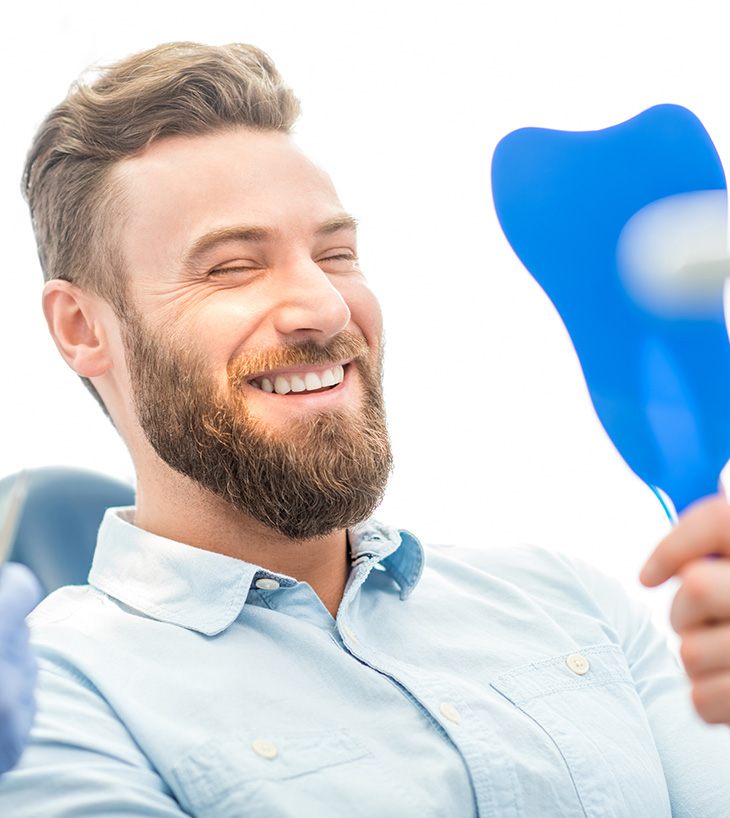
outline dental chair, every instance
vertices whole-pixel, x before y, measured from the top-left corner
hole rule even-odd
[[[96,543],[97,531],[107,507],[133,505],[135,501],[135,491],[133,487],[121,481],[103,474],[83,469],[62,467],[45,467],[25,470],[28,480],[28,490],[26,500],[21,512],[16,533],[10,548],[10,560],[24,564],[34,572],[41,584],[46,595],[63,585],[86,584]],[[18,475],[12,474],[0,480],[0,507],[3,507]]]

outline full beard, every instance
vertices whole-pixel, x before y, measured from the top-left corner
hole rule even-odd
[[[172,343],[144,326],[139,315],[129,311],[122,328],[130,378],[131,392],[138,421],[151,446],[165,463],[220,498],[241,513],[293,540],[316,539],[366,520],[382,500],[393,465],[382,391],[383,343],[380,347],[377,363],[372,363],[364,339],[346,331],[322,347],[311,340],[285,347],[269,368],[305,364],[320,365],[353,357],[363,389],[360,407],[305,413],[282,429],[273,429],[250,413],[241,383],[254,372],[243,357],[229,367],[227,389],[218,389],[203,358],[194,348]],[[261,354],[255,354],[255,364],[260,364]]]

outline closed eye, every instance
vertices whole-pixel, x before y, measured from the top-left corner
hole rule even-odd
[[[322,261],[337,260],[343,260],[356,261],[357,257],[353,254],[349,253],[342,253],[344,254],[339,254],[323,258]]]
[[[252,271],[257,270],[262,268],[254,266],[244,267],[246,266],[235,266],[231,267],[217,268],[210,271],[209,275],[218,275],[227,273],[245,271]]]
[[[227,273],[253,271],[263,268],[254,266],[242,266],[237,266],[217,268],[210,271],[209,275],[219,275]],[[318,263],[329,261],[343,261],[358,262],[357,256],[351,253],[342,253],[322,258]]]
[[[348,261],[357,264],[357,256],[353,253],[338,253],[333,256],[325,256],[316,263],[321,264],[326,261]]]

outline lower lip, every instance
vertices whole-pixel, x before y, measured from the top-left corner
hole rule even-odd
[[[351,378],[351,364],[346,364],[344,368],[344,378],[338,385],[326,391],[313,393],[304,391],[296,393],[292,392],[282,395],[275,392],[267,392],[254,386],[247,384],[248,389],[266,398],[271,398],[282,404],[289,403],[300,406],[307,405],[325,406],[329,403],[338,401],[348,391]]]

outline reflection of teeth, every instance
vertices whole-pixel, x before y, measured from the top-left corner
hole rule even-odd
[[[344,368],[341,364],[325,370],[320,374],[315,372],[299,373],[294,373],[290,376],[277,375],[272,383],[271,379],[264,377],[251,381],[252,385],[268,393],[274,392],[283,395],[293,392],[315,391],[327,387],[335,386],[344,380]]]

